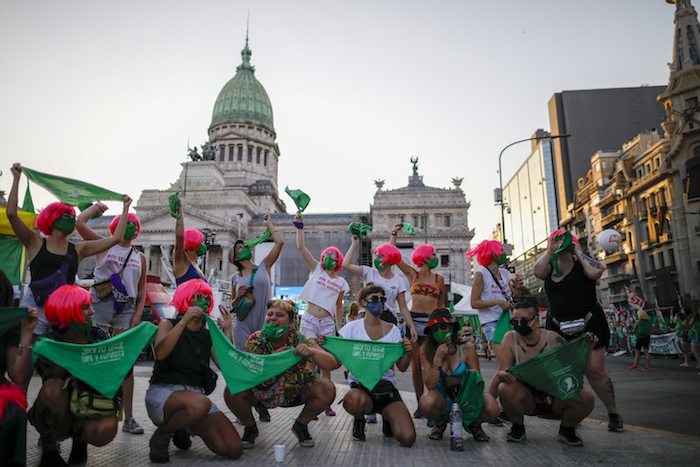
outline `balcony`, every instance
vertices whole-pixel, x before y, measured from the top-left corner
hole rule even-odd
[[[599,203],[599,206],[601,209],[617,201],[617,197],[616,193],[612,192],[611,193],[601,199]]]
[[[672,237],[669,233],[665,233],[658,236],[658,243],[661,244],[665,243],[672,239]]]
[[[617,273],[619,274],[609,274],[607,278],[608,282],[608,284],[612,284],[622,282],[628,282],[632,280],[634,276],[631,274],[621,273]]]
[[[605,260],[606,264],[609,265],[614,264],[619,262],[623,262],[628,260],[628,256],[625,252],[619,251],[617,251],[617,252],[606,255]]]
[[[620,222],[624,219],[624,215],[619,213],[613,213],[603,218],[601,224],[604,229],[608,227],[616,224]]]
[[[653,245],[653,242],[647,241],[643,241],[639,243],[642,251],[647,250]]]

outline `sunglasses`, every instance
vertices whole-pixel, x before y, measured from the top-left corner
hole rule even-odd
[[[513,318],[509,321],[512,326],[515,326],[519,324],[523,326],[527,325],[537,317],[535,316],[531,317],[533,318],[524,318],[516,319],[518,318]]]
[[[211,303],[212,299],[212,296],[205,294],[201,293],[197,293],[193,296],[193,300],[196,301],[204,300],[208,302],[209,303]]]
[[[437,329],[444,331],[450,330],[452,328],[452,324],[450,323],[439,323],[435,326],[437,326]]]
[[[381,301],[383,303],[387,302],[386,301],[386,297],[381,297],[374,295],[370,296],[365,299],[367,302],[377,303],[379,301]]]

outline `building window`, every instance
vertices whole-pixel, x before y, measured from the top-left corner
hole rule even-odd
[[[445,217],[444,215],[444,226],[446,227],[450,227],[451,225],[451,217],[450,215],[446,215]]]
[[[677,33],[677,39],[676,50],[677,48],[676,54],[678,58],[678,64],[677,62],[678,70],[682,70],[682,64],[685,59],[684,60],[684,55],[682,37],[682,31],[680,28]]]
[[[225,159],[225,146],[221,145],[223,146],[220,146],[220,161],[224,161]]]
[[[658,255],[658,259],[657,264],[658,262],[658,268],[661,269],[665,267],[665,263],[664,256],[663,252],[659,252]]]
[[[262,149],[258,147],[257,149],[256,158],[256,163],[259,164],[260,164],[261,160],[261,153]]]
[[[653,272],[652,273],[655,271],[655,267],[654,258],[652,254],[648,255],[648,262],[649,272]]]
[[[690,24],[687,27],[687,36],[688,40],[690,57],[694,63],[696,65],[700,64],[700,57],[698,56],[698,52],[694,34],[692,30]]]
[[[229,161],[233,161],[234,159],[234,147],[235,146],[231,145],[229,147],[229,155],[228,159]]]
[[[686,161],[685,165],[686,173],[683,182],[685,192],[687,200],[690,200],[700,198],[700,145],[693,150],[694,156]]]
[[[447,255],[440,255],[441,265],[441,267],[449,267],[449,256]]]
[[[265,150],[264,154],[263,165],[266,166],[267,166],[268,155],[269,151],[267,150]]]
[[[413,219],[413,226],[417,228],[419,227],[419,216],[415,216],[414,214]]]
[[[672,269],[674,269],[676,268],[676,264],[675,260],[674,251],[673,249],[669,249],[668,252],[668,262]]]
[[[237,155],[238,153],[237,159],[238,161],[242,161],[243,155],[243,147],[240,143],[237,147]]]
[[[248,149],[247,162],[252,162],[253,158],[253,147],[249,146]]]

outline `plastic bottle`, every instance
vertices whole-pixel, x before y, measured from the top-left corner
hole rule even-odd
[[[463,451],[463,442],[462,438],[463,434],[462,421],[462,416],[460,408],[458,403],[453,403],[451,409],[451,429],[450,446],[452,451]]]

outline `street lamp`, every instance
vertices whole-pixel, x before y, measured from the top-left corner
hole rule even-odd
[[[449,294],[448,299],[451,303],[453,300],[453,294],[451,284],[452,286],[452,269],[451,246],[451,231],[453,227],[458,226],[467,226],[467,223],[456,223],[450,225],[448,229],[448,255],[449,277],[450,290]]]
[[[208,228],[201,229],[201,231],[204,236],[203,242],[207,249],[204,257],[203,266],[203,271],[206,276],[207,273],[206,268],[210,247],[214,245],[215,242],[216,232]]]
[[[498,161],[499,165],[498,171],[499,173],[499,180],[500,198],[496,204],[500,205],[502,221],[501,224],[502,242],[505,248],[506,243],[507,243],[505,235],[505,222],[504,211],[506,206],[503,200],[503,192],[502,169],[501,162],[502,156],[505,150],[512,146],[523,142],[532,141],[536,141],[546,139],[554,139],[570,137],[572,135],[566,134],[567,135],[543,136],[531,137],[531,138],[519,140],[509,144],[502,149],[499,155]]]

